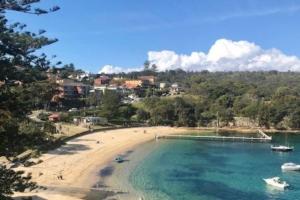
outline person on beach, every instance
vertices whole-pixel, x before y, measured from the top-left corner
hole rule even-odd
[[[62,175],[58,175],[57,178],[59,180],[63,180],[63,176]]]

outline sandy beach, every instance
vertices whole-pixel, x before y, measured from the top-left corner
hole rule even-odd
[[[16,196],[21,196],[34,195],[36,199],[66,200],[73,199],[84,199],[89,191],[98,180],[99,176],[98,176],[100,169],[104,168],[107,164],[113,161],[117,155],[122,154],[131,150],[136,146],[149,141],[154,140],[156,135],[164,135],[181,133],[187,130],[183,128],[159,127],[143,127],[141,128],[130,128],[96,132],[73,139],[69,141],[64,145],[57,149],[42,155],[40,158],[43,162],[37,165],[30,167],[23,167],[19,169],[32,174],[32,180],[38,183],[38,185],[47,187],[47,190],[38,190],[33,193],[28,193],[16,194]]]

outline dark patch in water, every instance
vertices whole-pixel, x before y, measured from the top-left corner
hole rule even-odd
[[[108,166],[106,167],[101,170],[100,171],[100,176],[103,177],[111,176],[112,175],[115,168],[112,166]]]
[[[175,170],[172,170],[172,171],[168,173],[169,178],[170,177],[177,178],[187,178],[199,176],[199,171],[191,171],[193,170],[189,171]],[[203,172],[203,170],[200,171]]]

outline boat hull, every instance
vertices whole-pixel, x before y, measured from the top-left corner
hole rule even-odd
[[[290,186],[287,184],[280,184],[275,182],[271,179],[263,179],[267,184],[268,185],[274,187],[274,188],[283,189],[283,190],[287,188],[288,187]]]
[[[281,166],[281,169],[284,171],[300,171],[300,165],[294,164],[285,164]]]
[[[294,150],[292,149],[280,149],[272,148],[272,151],[276,151],[285,152],[289,152]]]
[[[293,147],[283,146],[271,146],[271,150],[273,151],[288,152],[292,151],[295,149]]]

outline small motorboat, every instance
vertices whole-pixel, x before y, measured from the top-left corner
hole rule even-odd
[[[119,163],[125,162],[124,161],[124,159],[120,156],[119,156],[115,158],[115,161]]]
[[[300,165],[298,165],[294,163],[284,163],[281,167],[282,170],[287,171],[300,171]]]
[[[268,185],[273,186],[280,189],[286,189],[288,186],[289,188],[289,184],[284,181],[280,180],[280,178],[278,177],[272,177],[274,178],[263,179]]]
[[[294,147],[285,146],[281,145],[277,146],[272,145],[271,147],[272,151],[276,151],[287,152],[295,150],[294,149]]]

